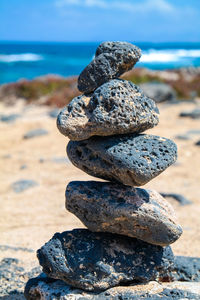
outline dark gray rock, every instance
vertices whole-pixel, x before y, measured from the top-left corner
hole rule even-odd
[[[10,300],[14,300],[23,299],[22,297],[25,283],[29,279],[34,276],[38,276],[41,272],[41,268],[39,267],[34,268],[28,272],[24,269],[22,261],[19,260],[15,258],[9,257],[5,257],[7,258],[2,259],[0,263],[0,299]]]
[[[71,285],[85,290],[94,291],[101,291],[117,285],[128,284],[135,282],[147,282],[155,279],[159,277],[164,278],[168,277],[174,261],[173,254],[170,245],[164,248],[159,246],[149,244],[139,240],[123,236],[107,233],[93,233],[86,229],[76,229],[76,230],[55,234],[53,238],[38,250],[37,254],[40,264],[43,268],[43,272],[49,277],[62,280]]]
[[[25,298],[28,300],[53,300],[57,299],[68,300],[137,300],[141,299],[146,300],[182,300],[184,299],[199,300],[200,296],[200,285],[195,282],[181,282],[159,283],[152,281],[147,284],[140,284],[129,286],[123,286],[111,288],[103,292],[98,293],[92,292],[86,292],[82,290],[74,288],[59,280],[54,280],[44,276],[42,273],[39,277],[29,280],[26,286],[25,291]]]
[[[190,140],[191,138],[189,134],[182,134],[180,135],[176,135],[175,138],[181,140]]]
[[[191,204],[193,203],[184,196],[180,194],[174,193],[159,193],[163,196],[161,197],[168,198],[172,198],[179,202],[180,205],[182,206],[190,204]]]
[[[147,98],[139,88],[131,82],[128,81],[115,79],[108,82],[96,89],[94,93],[89,96],[82,95],[75,98],[62,110],[57,119],[57,126],[61,133],[73,140],[81,140],[86,139],[94,135],[104,136],[129,133],[142,132],[157,125],[159,120],[159,111],[154,101],[149,98]]]
[[[46,135],[48,134],[48,131],[44,129],[39,129],[41,128],[37,129],[36,129],[28,131],[23,137],[25,139],[29,139],[35,137]]]
[[[146,96],[150,97],[151,98],[157,103],[168,101],[172,101],[173,102],[176,98],[176,93],[174,89],[169,85],[164,83],[160,83],[154,82],[152,83],[145,83],[140,85],[141,88]]]
[[[15,193],[20,193],[30,188],[38,186],[38,183],[36,181],[32,180],[21,180],[14,182],[11,186],[11,187]]]
[[[18,114],[12,114],[8,115],[0,115],[0,120],[1,122],[10,123],[14,122],[21,116]]]
[[[110,181],[120,182],[126,185],[135,186],[143,185],[152,179],[157,176],[173,163],[174,163],[177,157],[177,148],[174,142],[168,139],[158,136],[141,134],[139,135],[129,134],[131,135],[122,135],[107,137],[91,137],[90,139],[82,141],[70,141],[67,148],[68,157],[74,165],[90,175]]]
[[[98,87],[111,79],[117,78],[125,72],[133,68],[133,67],[140,58],[141,56],[141,50],[137,47],[129,43],[125,42],[104,42],[97,48],[95,57],[91,63],[82,71],[78,79],[78,88],[81,92],[88,93],[94,91]]]
[[[195,143],[196,146],[200,146],[200,140]]]
[[[200,108],[195,108],[194,110],[190,111],[185,111],[180,113],[179,116],[182,117],[188,117],[192,119],[200,119]]]
[[[49,112],[48,111],[48,116],[52,118],[57,118],[58,114],[60,113],[60,109],[56,109],[58,108],[54,109]]]
[[[66,208],[80,219],[89,230],[97,232],[110,232],[136,238],[152,244],[164,246],[168,245],[176,241],[182,233],[182,229],[178,224],[173,209],[170,204],[155,191],[146,190],[138,188],[136,189],[132,187],[121,185],[114,183],[87,181],[75,181],[69,183],[66,190]]]
[[[185,281],[200,282],[200,258],[198,257],[177,256],[176,256],[175,259],[174,267],[172,272],[172,276],[173,280],[181,281]]]
[[[0,245],[0,251],[9,251],[7,250],[16,251],[21,251],[33,253],[35,251],[32,249],[21,247],[17,247],[6,245]]]
[[[20,166],[20,170],[22,170],[27,169],[27,165],[25,164],[24,164]]]

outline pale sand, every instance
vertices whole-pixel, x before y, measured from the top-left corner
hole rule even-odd
[[[49,108],[29,106],[25,107],[21,101],[14,107],[5,107],[1,104],[0,113],[23,112],[24,116],[11,124],[0,122],[0,195],[0,245],[6,245],[30,248],[36,250],[52,237],[55,232],[60,232],[83,226],[77,218],[65,210],[65,188],[68,182],[74,180],[89,180],[94,179],[75,167],[70,163],[66,164],[53,162],[51,158],[67,156],[65,150],[68,140],[57,131],[55,119],[46,116]],[[169,105],[163,104],[159,106],[161,112],[159,126],[147,132],[173,139],[178,144],[179,155],[177,164],[172,166],[145,186],[160,192],[173,193],[181,193],[194,203],[192,205],[180,206],[175,200],[171,201],[176,211],[179,221],[183,228],[184,232],[180,239],[172,245],[175,255],[200,256],[200,190],[199,186],[200,180],[200,148],[193,144],[200,139],[200,135],[193,136],[192,140],[182,141],[174,139],[175,135],[182,134],[191,129],[200,129],[200,120],[192,120],[188,118],[178,118],[179,113],[184,110],[190,110],[194,108],[194,104],[183,103],[178,105]],[[22,259],[29,266],[34,266],[38,264],[35,253],[9,250],[10,251],[1,251],[0,258],[7,257],[14,257]],[[40,186],[31,188],[17,195],[10,187],[13,182],[22,179],[32,179],[38,182]],[[25,141],[22,137],[29,129],[43,128],[49,131],[48,135],[33,138]],[[19,169],[24,164],[28,165],[26,169]],[[40,158],[44,159],[43,163],[39,162]],[[7,154],[12,156],[6,159]]]

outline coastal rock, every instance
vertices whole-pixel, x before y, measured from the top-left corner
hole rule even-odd
[[[25,298],[28,300],[51,300],[55,299],[70,300],[140,300],[138,299],[148,300],[152,299],[153,300],[182,300],[184,299],[199,300],[200,296],[200,287],[199,283],[187,282],[180,282],[160,283],[152,281],[147,284],[140,284],[129,286],[122,286],[111,288],[103,292],[98,293],[92,292],[86,292],[82,290],[74,288],[59,280],[53,280],[41,274],[39,277],[31,279],[28,282],[25,289]]]
[[[164,83],[143,83],[145,84],[141,84],[140,86],[146,96],[147,96],[151,98],[157,103],[168,101],[174,101],[176,98],[176,93],[174,89],[169,85]]]
[[[133,67],[140,58],[141,56],[141,50],[137,47],[129,43],[125,42],[104,42],[97,48],[95,57],[91,63],[82,71],[78,79],[78,88],[81,92],[88,93],[94,91],[95,89],[111,79],[117,78],[125,72],[133,68]]]
[[[168,139],[161,137],[152,135],[142,134],[136,135],[131,134],[127,135],[122,135],[107,137],[99,137],[95,136],[83,141],[71,141],[68,143],[67,152],[69,158],[74,165],[90,175],[107,180],[112,181],[119,182],[126,185],[135,186],[140,186],[145,184],[165,170],[169,166],[174,163],[177,157],[177,148],[174,142]]]
[[[200,258],[198,257],[177,256],[176,256],[175,259],[174,268],[173,266],[172,276],[173,280],[183,281],[187,281],[200,282]]]
[[[192,204],[192,202],[184,196],[180,194],[176,193],[160,193],[162,197],[167,198],[172,198],[177,201],[178,201],[181,206]]]
[[[31,130],[26,133],[23,137],[24,139],[28,139],[40,136],[47,135],[48,133],[48,131],[44,129],[40,128],[32,130]]]
[[[152,244],[164,246],[168,245],[176,241],[180,236],[182,232],[181,228],[177,223],[174,213],[174,211],[170,204],[155,191],[146,190],[117,184],[115,183],[88,181],[75,181],[68,184],[66,191],[66,208],[80,219],[89,230],[97,232],[110,232],[136,238]]]
[[[188,117],[192,119],[200,119],[200,108],[196,108],[191,111],[185,111],[180,113],[179,116],[182,117]]]
[[[16,193],[20,193],[23,192],[28,189],[34,187],[38,186],[38,183],[36,181],[32,180],[21,180],[14,182],[11,186],[12,190]]]
[[[111,287],[125,283],[127,284],[135,282],[146,282],[160,278],[166,278],[170,273],[174,260],[173,254],[170,245],[164,248],[159,246],[149,244],[139,240],[123,236],[107,233],[93,233],[86,229],[74,229],[76,230],[60,233],[56,233],[50,241],[45,244],[42,248],[38,250],[37,254],[40,264],[43,268],[43,272],[49,277],[62,280],[75,287],[90,291],[98,291],[105,290]]]
[[[128,81],[115,79],[108,82],[96,89],[94,93],[89,96],[79,96],[73,99],[60,113],[57,120],[57,126],[61,133],[67,136],[72,140],[80,140],[87,139],[94,135],[104,136],[137,132],[138,133],[144,131],[157,125],[159,120],[159,111],[154,101],[144,95],[140,88]]]

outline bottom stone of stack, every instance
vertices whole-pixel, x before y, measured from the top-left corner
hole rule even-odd
[[[160,283],[153,281],[146,284],[139,284],[132,286],[123,286],[111,288],[103,292],[98,293],[92,292],[86,292],[82,290],[74,288],[59,280],[50,279],[43,274],[39,277],[29,280],[26,286],[25,291],[25,296],[27,300],[53,300],[57,299],[68,300],[134,300],[142,299],[145,300],[150,299],[155,300],[166,299],[164,300],[181,299],[200,299],[200,284],[197,282],[180,282]]]
[[[107,233],[95,233],[85,229],[74,229],[76,230],[60,233],[56,233],[50,241],[45,244],[42,248],[38,250],[37,254],[40,264],[43,268],[43,272],[50,278],[62,280],[71,286],[88,291],[92,291],[99,292],[120,285],[128,285],[143,282],[148,282],[154,280],[168,280],[174,261],[174,257],[170,246],[165,247],[149,244],[137,239],[115,234]]]

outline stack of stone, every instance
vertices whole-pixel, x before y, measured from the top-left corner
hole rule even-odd
[[[132,68],[140,58],[141,53],[139,48],[126,42],[104,42],[97,48],[95,58],[81,73],[78,80],[78,89],[85,94],[75,98],[60,113],[57,120],[58,130],[71,140],[68,145],[67,150],[68,157],[74,165],[90,175],[103,179],[108,181],[74,181],[69,183],[66,190],[66,208],[77,216],[88,229],[78,229],[57,234],[37,252],[38,258],[44,272],[50,278],[60,280],[75,288],[98,293],[112,287],[140,283],[145,283],[153,280],[168,281],[173,263],[174,257],[169,244],[175,242],[180,236],[183,230],[177,223],[173,209],[167,201],[155,191],[143,189],[135,187],[145,184],[162,172],[176,160],[177,154],[177,148],[173,141],[163,137],[140,133],[157,125],[159,112],[154,101],[144,95],[140,88],[130,82],[117,78]]]

